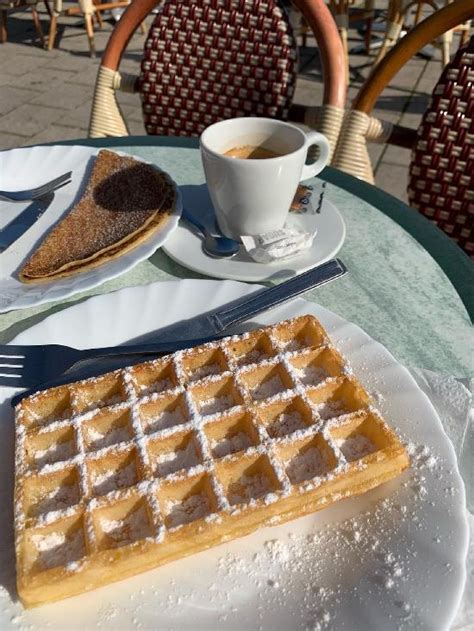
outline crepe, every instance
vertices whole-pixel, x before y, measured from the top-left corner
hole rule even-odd
[[[228,338],[94,378],[42,391],[22,400],[16,408],[15,531],[18,594],[23,604],[29,607],[71,596],[161,565],[257,530],[323,509],[344,498],[361,494],[399,475],[409,465],[408,452],[336,349],[332,346],[321,324],[311,316],[303,316],[259,330]]]
[[[102,149],[96,158],[84,193],[79,201],[53,228],[19,271],[19,280],[25,283],[40,283],[84,272],[103,264],[124,254],[147,240],[164,226],[173,210],[176,194],[174,185],[168,176],[151,165]]]

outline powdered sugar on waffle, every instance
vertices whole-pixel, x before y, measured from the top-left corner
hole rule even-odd
[[[41,535],[32,535],[31,539],[39,554],[37,562],[42,569],[48,569],[59,566],[63,566],[82,557],[85,551],[83,536],[81,531],[78,529],[67,535],[63,532],[53,532],[49,534]]]
[[[213,457],[221,457],[241,451],[248,448],[252,444],[248,435],[244,432],[238,432],[232,436],[219,440],[221,441],[215,440],[210,441]]]
[[[234,398],[230,395],[222,395],[218,396],[212,397],[201,402],[201,413],[204,415],[211,415],[223,412],[233,407],[235,404]]]
[[[265,360],[271,359],[271,356],[263,351],[259,351],[258,349],[254,349],[243,355],[236,360],[236,363],[238,367],[245,366],[251,364],[256,364],[260,363]]]
[[[102,432],[92,427],[90,427],[87,433],[89,441],[89,448],[96,450],[118,443],[130,440],[130,434],[126,426],[117,426],[109,429],[108,431]]]
[[[61,511],[75,504],[79,501],[79,490],[77,486],[72,484],[61,486],[56,487],[44,496],[34,507],[33,514],[38,516],[50,512]]]
[[[302,548],[315,559],[317,551],[325,550],[325,556],[330,557],[341,578],[345,561],[343,553],[332,558],[333,549],[339,549],[342,540],[347,539],[349,547],[340,547],[343,552],[349,549],[362,547],[361,562],[370,555],[379,562],[379,570],[370,577],[373,581],[372,589],[388,591],[396,600],[398,589],[407,573],[410,565],[396,557],[394,562],[385,552],[385,531],[381,529],[367,533],[366,528],[372,529],[373,522],[362,517],[336,527],[339,535],[334,541],[335,546],[326,548],[326,542],[331,541],[323,530],[308,536],[314,537],[314,541],[307,540],[301,536],[281,541],[282,554],[278,561],[273,556],[266,545],[258,554],[268,553],[270,569],[265,569],[263,575],[258,575],[261,556],[251,563],[237,556],[229,564],[235,564],[235,591],[230,590],[230,595],[222,595],[222,602],[230,603],[225,609],[221,608],[223,619],[226,615],[229,622],[238,618],[239,614],[232,605],[237,602],[242,589],[250,583],[266,596],[257,598],[259,612],[266,622],[268,612],[274,608],[286,608],[286,591],[288,587],[286,570],[298,555],[298,549]],[[302,627],[315,628],[330,628],[334,622],[341,579],[336,575],[334,582],[321,584],[323,574],[318,567],[317,571],[307,574],[309,580],[302,580],[302,601],[295,613]],[[409,445],[408,449],[414,460],[428,471],[439,466],[438,459],[423,446],[414,446]],[[168,606],[165,598],[157,600],[158,606],[173,612],[179,599],[183,603],[188,603],[188,595],[183,588]],[[406,506],[400,505],[398,509],[384,507],[390,517],[391,523],[396,524],[407,517]],[[427,496],[420,490],[427,487],[421,476],[413,485],[413,493],[422,501]],[[410,621],[410,601],[400,601],[399,608]],[[292,575],[293,585],[300,587],[295,571]],[[214,590],[210,590],[211,603],[217,603],[218,599],[212,600]],[[221,576],[227,576],[226,570],[222,570]],[[315,565],[319,566],[320,562],[315,560]],[[285,556],[290,558],[285,562]],[[260,580],[260,586],[255,585]],[[355,591],[354,598],[358,597]],[[305,435],[310,436],[310,431]]]
[[[242,618],[248,615],[247,598],[254,613],[247,628],[263,630],[276,625],[276,621],[291,619],[292,624],[281,628],[330,630],[339,626],[338,612],[349,597],[363,613],[367,608],[365,584],[375,594],[384,594],[380,601],[393,605],[393,626],[408,631],[414,627],[418,608],[407,590],[416,550],[409,544],[403,557],[393,552],[393,540],[397,539],[399,530],[406,521],[413,522],[414,507],[405,505],[397,491],[387,500],[378,500],[370,510],[339,523],[332,521],[326,526],[311,526],[309,532],[302,532],[299,521],[265,533],[260,544],[250,537],[244,548],[239,542],[231,545],[234,553],[227,553],[226,547],[216,548],[217,562],[212,553],[197,557],[195,567],[199,567],[199,580],[188,579],[188,575],[175,579],[177,563],[166,570],[146,574],[141,584],[134,583],[119,599],[103,600],[94,613],[98,626],[107,628],[126,616],[130,628],[141,628],[145,612],[160,610],[167,625],[175,629],[187,615],[177,617],[177,612],[187,612],[186,607],[206,608],[211,617],[196,616],[196,624],[201,624],[201,620],[218,622],[221,627],[242,628]],[[421,460],[433,457],[440,467],[442,463],[424,446],[408,445],[415,455],[423,453],[415,473],[425,470]],[[19,625],[27,624],[28,614],[18,612]],[[362,567],[364,586],[359,584]],[[420,523],[421,532],[427,526]],[[417,502],[429,500],[421,497]]]
[[[199,459],[197,455],[195,446],[193,441],[190,440],[186,447],[173,452],[162,453],[157,457],[155,470],[158,475],[166,476],[182,469],[188,469],[199,464]]]
[[[134,462],[132,462],[117,470],[110,470],[100,474],[93,476],[93,487],[95,494],[104,495],[117,489],[131,487],[137,480],[136,466]]]
[[[180,502],[169,501],[166,506],[168,525],[169,528],[176,528],[183,525],[204,517],[211,512],[210,507],[209,500],[206,494],[202,493],[193,495]]]
[[[150,433],[174,427],[185,423],[186,419],[181,408],[178,406],[172,410],[164,410],[157,416],[152,419],[147,423],[146,428],[147,433]]]
[[[252,395],[254,399],[258,400],[273,397],[286,389],[279,375],[276,375],[265,381],[258,386],[252,390]]]
[[[154,382],[148,386],[141,383],[139,387],[140,395],[145,395],[155,393],[160,393],[172,389],[174,385],[170,378],[163,378],[165,379],[160,379]]]
[[[326,459],[323,452],[319,449],[315,447],[311,447],[303,452],[299,453],[290,460],[288,462],[287,472],[290,479],[294,484],[313,479],[326,473],[330,470]]]
[[[355,434],[355,435],[335,440],[335,443],[349,462],[360,459],[367,455],[376,451],[376,446],[368,438],[361,434]]]
[[[316,366],[310,364],[304,367],[295,369],[296,373],[302,382],[306,385],[310,385],[312,386],[317,385],[327,379],[330,375],[324,368]]]
[[[219,518],[219,512],[228,511],[233,515],[258,503],[271,504],[292,493],[292,481],[304,482],[297,492],[302,493],[348,469],[346,460],[339,450],[335,450],[336,465],[329,473],[315,451],[296,461],[288,472],[278,458],[276,449],[278,440],[291,441],[302,435],[309,437],[322,432],[331,449],[332,442],[320,422],[341,411],[327,402],[319,409],[307,396],[307,386],[319,378],[318,386],[325,383],[323,371],[315,368],[299,375],[290,360],[303,353],[301,340],[283,346],[269,331],[268,336],[275,350],[274,357],[263,353],[257,358],[260,363],[236,369],[238,363],[226,348],[226,340],[206,345],[206,349],[220,348],[229,365],[228,371],[216,362],[207,364],[186,376],[182,360],[195,351],[180,351],[169,358],[180,385],[166,393],[143,391],[138,392],[130,368],[115,372],[117,379],[122,381],[123,394],[107,399],[112,411],[129,411],[131,422],[103,434],[98,430],[87,437],[98,442],[92,449],[100,448],[91,457],[85,454],[82,434],[84,422],[92,419],[104,402],[97,402],[97,408],[76,414],[68,421],[56,420],[54,429],[72,424],[77,435],[77,454],[67,462],[79,467],[81,495],[86,498],[84,515],[87,537],[93,542],[95,537],[91,512],[134,492],[145,499],[151,509],[152,521],[147,525],[156,541],[163,541],[165,527],[173,529],[201,518],[211,521]],[[297,410],[281,414],[273,433],[257,423],[256,429],[261,442],[251,447],[246,434],[232,438],[233,443],[209,444],[204,423],[211,423],[240,409],[244,401],[249,401],[249,389],[243,382],[256,367],[279,366],[276,370],[270,369],[270,378],[261,380],[253,389],[250,396],[259,401],[280,402],[299,395],[312,413],[309,428]],[[265,468],[242,475],[237,483],[225,489],[215,470],[216,446],[226,459],[232,459],[232,450],[224,454],[225,449],[245,449],[248,456],[264,456],[273,473],[267,476]],[[212,491],[192,494],[183,500],[168,500],[162,512],[156,498],[163,480],[159,477],[140,482],[138,474],[142,469],[149,475],[154,472],[165,478],[167,485],[190,476],[206,475]],[[185,448],[173,453],[161,453],[153,465],[150,461],[148,447],[150,439],[163,438],[183,429],[192,432],[193,440]],[[135,446],[138,462],[134,460],[114,471],[96,471],[88,464],[104,456],[127,451],[131,445]],[[144,403],[167,400],[179,396],[182,403],[147,420],[142,418],[140,410]],[[121,532],[125,528],[115,519],[110,519],[103,532]],[[64,463],[45,464],[41,472],[62,470]],[[217,394],[206,399],[203,394],[208,386]],[[54,427],[48,426],[40,431],[51,431]],[[215,388],[221,380],[224,387]],[[133,437],[129,440],[129,426]],[[225,384],[233,382],[231,389]]]
[[[268,429],[269,433],[274,437],[287,436],[285,435],[291,434],[297,430],[306,427],[301,414],[296,410],[279,414]]]
[[[342,404],[338,401],[327,401],[317,404],[313,404],[318,413],[323,420],[327,420],[339,416],[347,411]]]
[[[254,500],[263,497],[271,492],[271,483],[267,476],[260,474],[253,475],[244,475],[240,477],[238,481],[229,487],[229,501],[231,505],[248,503]]]
[[[52,444],[47,449],[35,451],[34,456],[35,464],[40,468],[46,464],[49,464],[54,462],[67,460],[74,454],[74,442],[71,440]]]
[[[117,547],[123,546],[145,538],[151,533],[145,508],[141,506],[137,509],[132,511],[122,519],[109,519],[103,516],[100,520],[100,526],[103,532],[111,539],[112,539]]]
[[[211,364],[207,364],[200,367],[194,370],[190,375],[190,382],[200,380],[211,375],[216,375],[222,372],[221,366],[217,363],[213,363]]]

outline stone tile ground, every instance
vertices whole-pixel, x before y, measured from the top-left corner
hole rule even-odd
[[[100,58],[113,28],[113,21],[105,22],[103,29],[96,31],[97,58],[91,60],[83,22],[80,17],[61,17],[56,48],[50,52],[41,49],[36,41],[31,15],[27,10],[8,14],[9,42],[0,46],[0,150],[44,142],[86,137],[93,89]],[[416,57],[405,66],[379,99],[374,114],[396,123],[416,127],[427,104],[430,93],[441,71],[440,53],[432,48],[433,58]],[[375,169],[377,186],[406,201],[407,169],[410,151],[394,147],[374,145],[369,149]],[[314,42],[309,38],[307,47],[301,50],[300,70],[295,101],[307,105],[321,104],[322,85],[319,61]],[[362,39],[354,27],[351,31],[351,79],[349,91],[349,101],[356,94],[369,70],[371,58],[355,52]],[[144,134],[138,95],[118,94],[131,134]],[[133,37],[122,61],[121,70],[137,73],[145,37],[138,33]],[[45,34],[49,23],[44,7],[41,3],[39,8]]]

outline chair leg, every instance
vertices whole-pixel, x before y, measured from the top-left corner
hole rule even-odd
[[[443,68],[450,62],[451,48],[452,34],[449,30],[448,32],[443,34],[442,39],[442,66]]]
[[[5,10],[0,10],[0,43],[4,43],[7,42],[7,11]]]
[[[44,36],[41,24],[38,13],[35,6],[31,6],[32,15],[35,28],[42,47],[44,48],[45,43]]]
[[[95,49],[94,34],[92,19],[92,14],[88,13],[84,15],[87,34],[89,42],[90,50],[90,56],[94,58],[96,53]]]
[[[366,25],[364,39],[367,54],[371,53],[370,52],[370,46],[372,38],[372,30],[374,15],[374,0],[365,0],[365,11],[367,15],[366,20],[365,19]]]
[[[140,25],[140,30],[143,35],[145,35],[147,34],[147,30],[146,21],[144,20]]]
[[[48,0],[43,0],[45,5],[46,11],[51,19],[53,14]]]
[[[421,14],[423,2],[422,1],[418,1],[415,15],[414,19],[414,23],[416,26],[419,22],[421,18]]]
[[[399,39],[404,22],[403,2],[400,0],[389,0],[389,4],[388,11],[386,29],[382,44],[376,56],[374,63],[374,67],[382,60],[387,52],[396,44]]]
[[[54,46],[57,32],[57,22],[58,16],[53,12],[51,18],[49,31],[47,48],[48,50],[52,50]]]
[[[460,46],[462,46],[467,43],[470,37],[470,30],[471,26],[470,22],[463,24],[462,27],[460,39]]]
[[[96,10],[94,13],[94,17],[98,28],[101,29],[103,28],[103,21],[102,17],[101,12]]]
[[[93,16],[97,24],[98,28],[103,28],[103,21],[101,12],[96,7],[100,7],[101,1],[99,0],[93,0],[93,8],[95,8]]]

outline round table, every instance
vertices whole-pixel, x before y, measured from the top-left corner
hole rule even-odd
[[[474,312],[471,289],[474,285],[474,267],[466,255],[440,231],[414,211],[384,192],[334,169],[326,168],[320,176],[328,182],[326,195],[341,211],[347,226],[347,237],[339,255],[351,272],[342,279],[307,294],[307,299],[321,304],[360,326],[371,336],[385,345],[401,363],[461,377],[473,375],[472,331],[469,314]],[[124,287],[178,278],[200,278],[200,275],[178,266],[160,250],[127,273],[92,290],[60,302],[0,315],[0,342],[7,342],[22,331],[50,314],[93,295],[107,292]],[[128,137],[111,139],[79,140],[66,143],[103,147],[114,147],[156,163],[169,172],[178,184],[202,184],[204,180],[197,140],[193,138]],[[429,252],[436,256],[437,263]]]

